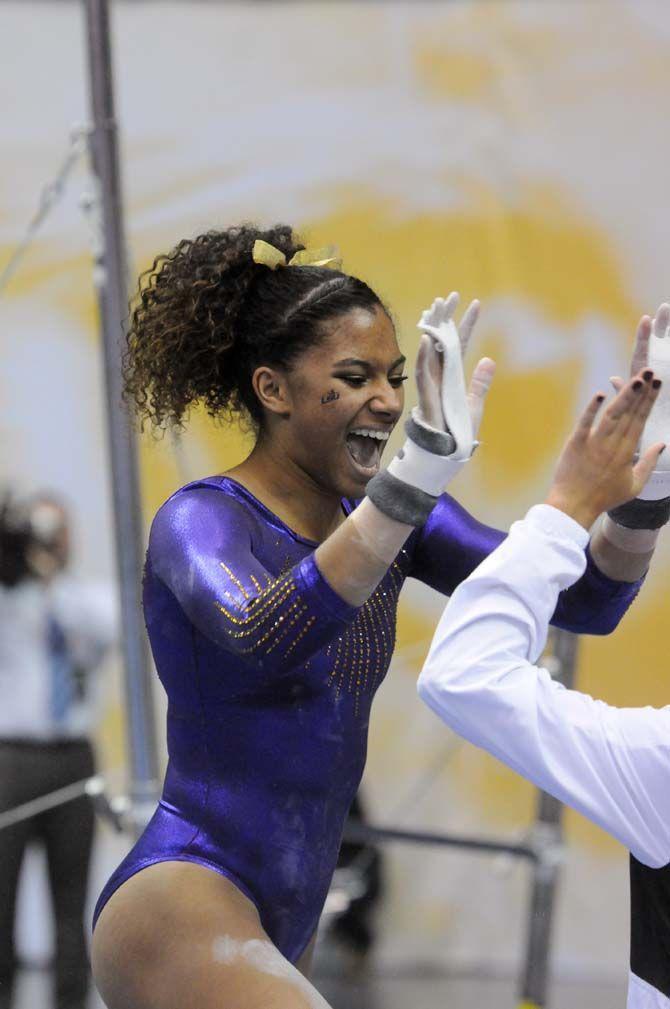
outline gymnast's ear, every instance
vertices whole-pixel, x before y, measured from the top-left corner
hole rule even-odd
[[[280,416],[287,417],[291,414],[291,399],[285,372],[280,368],[274,368],[264,365],[257,368],[254,372],[251,379],[253,390],[263,409]]]

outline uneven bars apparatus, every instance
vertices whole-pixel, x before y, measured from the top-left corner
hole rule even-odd
[[[128,302],[128,278],[112,74],[108,0],[85,0],[90,101],[92,127],[89,138],[92,167],[98,188],[97,196],[101,218],[101,243],[96,252],[96,284],[103,340],[108,442],[111,466],[116,558],[120,595],[126,717],[126,732],[130,771],[131,824],[136,836],[142,831],[155,805],[158,793],[158,768],[155,721],[151,685],[151,665],[141,609],[140,585],[143,556],[143,532],[136,442],[127,413],[122,404],[122,346]]]

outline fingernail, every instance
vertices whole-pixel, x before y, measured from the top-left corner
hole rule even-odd
[[[652,388],[656,389],[660,388],[662,383],[660,379],[654,379],[652,383]]]
[[[645,381],[650,381],[650,380],[653,376],[653,371],[650,369],[648,369],[643,372],[643,377]]]
[[[658,454],[660,456],[665,450],[667,446],[665,444],[660,450]]]
[[[642,380],[636,379],[632,384],[632,386],[633,390],[638,391],[642,388],[643,384]]]
[[[596,395],[596,398],[597,402],[602,403],[605,399],[606,398],[604,394],[600,393]]]

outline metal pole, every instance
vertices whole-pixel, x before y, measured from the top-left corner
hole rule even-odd
[[[382,827],[360,822],[350,818],[345,825],[343,839],[348,842],[367,844],[396,842],[438,846],[453,847],[490,854],[507,855],[535,860],[536,854],[534,847],[528,844],[492,840],[463,835],[449,834]]]
[[[101,239],[95,273],[104,349],[105,377],[117,561],[121,601],[127,736],[130,770],[129,788],[136,832],[143,827],[157,794],[157,760],[155,723],[151,689],[151,668],[141,609],[140,589],[143,535],[136,444],[127,413],[123,407],[121,365],[125,321],[127,316],[128,291],[119,164],[113,90],[108,5],[107,0],[85,0],[92,129],[90,137],[92,166],[99,188]]]
[[[518,1009],[542,1009],[546,1006],[550,977],[550,955],[555,906],[561,866],[563,835],[562,831],[563,805],[552,796],[540,791],[538,795],[536,817],[531,839],[536,855],[532,878],[525,961],[520,986],[520,1001]],[[552,652],[545,664],[555,679],[570,688],[574,681],[579,637],[566,631],[555,630],[553,634]]]

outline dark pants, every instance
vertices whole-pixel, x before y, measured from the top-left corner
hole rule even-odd
[[[93,811],[89,799],[83,796],[0,831],[0,1009],[10,1009],[16,964],[14,926],[17,885],[26,845],[35,840],[43,843],[46,853],[55,922],[55,949],[54,966],[55,1004],[58,1009],[83,1009],[86,1001],[90,976],[83,922],[93,833]],[[51,743],[37,743],[30,741],[0,740],[0,811],[7,810],[94,774],[94,760],[91,745],[85,740]]]

